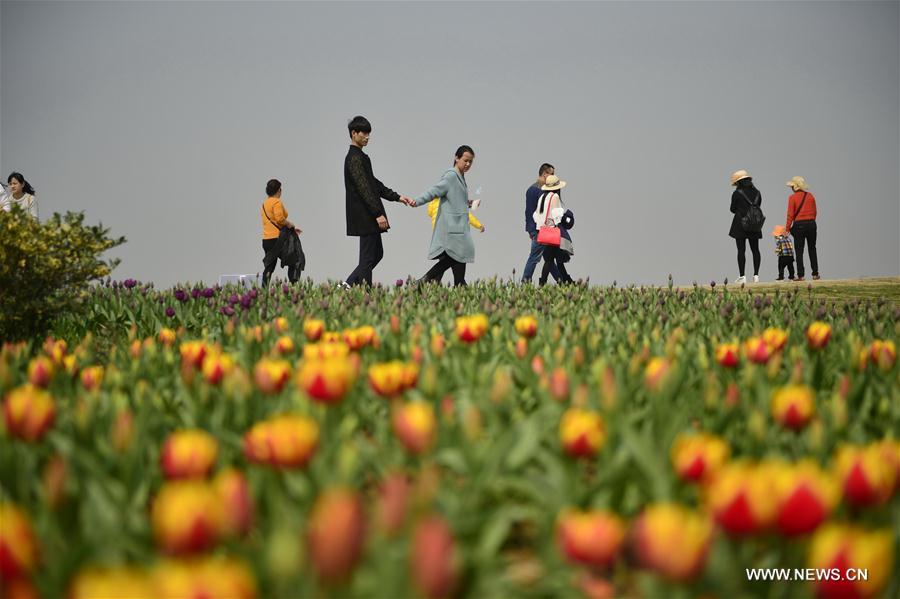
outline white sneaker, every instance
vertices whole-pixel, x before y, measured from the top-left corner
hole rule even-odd
[[[345,281],[340,281],[338,284],[338,288],[345,289],[351,289],[351,286]]]
[[[736,280],[735,278],[734,284],[741,284],[746,283],[746,277],[744,276],[739,276]]]
[[[753,277],[753,281],[754,283],[758,283],[759,281],[759,277],[758,275],[754,275]]]

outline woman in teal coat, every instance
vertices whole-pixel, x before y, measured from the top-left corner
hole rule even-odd
[[[469,171],[474,160],[474,152],[471,147],[464,145],[458,148],[455,154],[454,167],[446,171],[439,182],[425,191],[414,200],[417,207],[431,202],[435,197],[440,199],[437,217],[427,258],[438,261],[424,276],[420,281],[440,281],[445,271],[449,268],[453,273],[455,286],[466,286],[465,277],[466,264],[474,262],[474,245],[469,228],[469,202],[465,173]]]

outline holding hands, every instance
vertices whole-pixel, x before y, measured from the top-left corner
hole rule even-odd
[[[416,203],[413,199],[406,196],[401,195],[399,201],[405,204],[410,207],[416,207]]]

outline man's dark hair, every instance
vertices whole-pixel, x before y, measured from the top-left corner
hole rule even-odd
[[[548,163],[544,163],[540,166],[539,171],[539,176],[542,176],[546,174],[551,170],[555,171],[555,167],[552,165]]]
[[[371,133],[372,127],[370,122],[364,116],[356,115],[348,124],[348,130],[351,136],[354,132]]]
[[[268,197],[272,197],[281,190],[282,186],[281,182],[276,179],[272,179],[267,182],[266,187],[266,193]]]

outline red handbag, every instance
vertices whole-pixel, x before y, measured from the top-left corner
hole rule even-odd
[[[547,225],[549,217],[550,207],[547,206],[545,219],[545,223],[540,229],[537,236],[537,243],[543,245],[559,247],[561,243],[561,233],[559,228],[555,226],[551,226]]]

